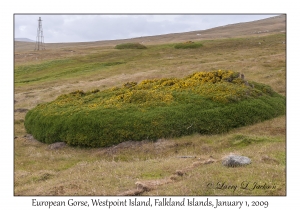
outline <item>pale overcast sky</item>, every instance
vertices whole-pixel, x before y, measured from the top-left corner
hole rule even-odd
[[[77,42],[83,42],[107,40],[124,39],[144,36],[148,36],[172,33],[185,32],[199,30],[203,30],[219,26],[242,22],[247,22],[266,18],[279,15],[277,14],[268,14],[264,15],[260,14],[214,15],[193,14],[158,15],[154,14],[146,15],[121,15],[91,14],[63,15],[59,14],[49,15],[42,15],[14,14],[14,34],[15,38],[27,38],[35,41],[37,36],[38,20],[41,16],[44,39],[44,43]]]

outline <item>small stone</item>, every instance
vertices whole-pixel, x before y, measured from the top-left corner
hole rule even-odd
[[[55,142],[57,143],[50,144],[48,147],[48,149],[52,150],[59,149],[60,149],[66,146],[66,143],[64,142]]]
[[[223,165],[229,167],[235,167],[247,165],[251,163],[251,159],[247,157],[243,156],[235,155],[229,155],[225,157],[222,162]]]

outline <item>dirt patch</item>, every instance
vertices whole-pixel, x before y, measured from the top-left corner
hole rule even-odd
[[[194,162],[189,166],[183,169],[177,170],[171,176],[161,179],[139,181],[135,183],[136,187],[136,188],[128,190],[124,192],[122,192],[117,196],[132,196],[141,195],[142,193],[157,189],[157,187],[168,184],[174,182],[179,181],[181,177],[185,175],[190,171],[197,167],[202,166],[200,165],[211,164],[219,161],[221,160],[217,160],[210,158],[203,160],[199,158],[198,161]]]
[[[279,164],[279,161],[275,159],[268,156],[269,155],[264,155],[263,157],[262,155],[261,161],[262,161],[269,164]]]
[[[55,150],[60,149],[66,147],[66,143],[64,142],[57,142],[52,144],[51,144],[46,148],[49,150]]]
[[[16,112],[23,113],[28,111],[28,109],[22,108],[17,108],[19,109],[15,109],[14,112]]]
[[[29,144],[34,143],[41,143],[41,142],[37,140],[30,134],[27,134],[22,137],[17,137],[20,138],[22,140],[24,140],[24,142],[31,143]]]
[[[149,144],[154,147],[155,151],[160,151],[166,148],[171,147],[175,144],[172,141],[164,139],[159,139],[155,141],[144,140],[142,141],[126,141],[116,145],[110,147],[97,149],[97,154],[100,155],[104,154],[108,155],[112,155],[118,153],[118,151],[122,150],[123,149],[139,149],[144,146],[142,145]]]
[[[118,196],[133,196],[142,194],[143,192],[147,192],[156,189],[158,186],[167,184],[173,182],[173,181],[170,176],[169,178],[154,180],[143,181],[139,181],[135,183],[136,187],[136,189],[132,189],[118,194]]]

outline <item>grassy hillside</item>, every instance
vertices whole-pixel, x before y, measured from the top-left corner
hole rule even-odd
[[[131,74],[154,71],[151,75],[137,78],[138,82],[145,79],[173,77],[183,77],[198,71],[207,71],[223,69],[227,69],[245,73],[246,79],[255,80],[259,79],[263,83],[273,85],[276,92],[285,93],[281,89],[283,84],[276,81],[278,77],[284,77],[285,59],[285,34],[276,34],[268,36],[259,36],[250,38],[237,38],[214,40],[206,40],[201,42],[204,46],[194,49],[174,49],[175,44],[153,45],[147,46],[148,50],[139,50],[131,49],[124,51],[111,48],[105,49],[98,48],[88,53],[89,48],[85,50],[86,55],[77,55],[70,57],[52,60],[53,59],[43,61],[39,60],[34,63],[16,65],[15,72],[15,86],[20,87],[25,85],[37,85],[40,83],[50,82],[53,84],[60,83],[69,79],[73,81],[78,81],[81,79],[87,79],[91,81],[98,81],[116,75]]]
[[[285,115],[251,125],[233,129],[227,133],[210,135],[202,134],[195,134],[179,137],[166,137],[154,142],[147,140],[135,142],[127,141],[113,147],[103,148],[88,148],[66,147],[59,150],[50,150],[47,145],[33,139],[27,135],[24,125],[26,110],[31,110],[39,104],[49,103],[64,94],[81,90],[85,93],[97,88],[96,95],[113,87],[122,88],[123,83],[134,82],[138,84],[147,79],[177,78],[180,80],[199,71],[207,72],[227,69],[243,73],[246,81],[254,81],[268,85],[281,96],[285,96],[286,86],[286,58],[285,33],[258,35],[240,38],[218,39],[201,41],[202,46],[194,49],[175,49],[176,43],[146,45],[147,49],[139,50],[132,49],[122,50],[114,49],[114,46],[81,48],[79,54],[57,57],[51,50],[43,52],[43,59],[32,60],[28,52],[28,58],[16,62],[14,74],[15,80],[15,168],[15,186],[14,191],[16,195],[117,195],[136,188],[135,182],[139,181],[151,185],[150,182],[160,183],[141,193],[141,195],[285,195],[286,155],[285,151],[286,139],[286,128]],[[208,188],[209,183],[225,182],[232,185],[238,185],[245,180],[250,182],[277,186],[273,189],[238,190],[234,191]],[[230,169],[221,166],[220,159],[230,153],[236,153],[250,157],[253,163],[247,167]],[[203,163],[208,160],[212,160],[209,165]],[[71,44],[67,50],[74,49]],[[58,55],[63,49],[57,49]]]

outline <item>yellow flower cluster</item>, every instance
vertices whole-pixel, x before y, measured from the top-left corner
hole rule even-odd
[[[205,72],[201,72],[195,73],[187,78],[187,80],[197,81],[202,83],[211,82],[209,83],[214,83],[222,81],[237,83],[239,83],[243,80],[240,78],[239,79],[240,73],[231,71],[231,70],[226,71],[222,70],[217,70],[219,71]]]
[[[240,73],[227,70],[217,70],[219,71],[205,72],[198,72],[182,79],[174,78],[169,78],[146,80],[143,81],[138,84],[135,82],[127,82],[121,87],[115,87],[101,92],[97,89],[86,93],[82,91],[75,91],[69,94],[60,96],[53,103],[58,106],[70,106],[79,105],[82,107],[87,107],[90,109],[96,109],[100,106],[109,107],[121,107],[127,104],[133,104],[142,107],[161,105],[166,105],[174,102],[174,94],[180,92],[187,92],[197,94],[214,101],[223,103],[227,103],[233,101],[237,101],[250,96],[255,96],[256,93],[254,89],[249,86],[245,85],[245,81],[240,78]]]
[[[121,107],[124,103],[131,104],[129,103],[137,104],[141,106],[158,105],[164,103],[168,103],[172,101],[173,100],[173,96],[169,93],[158,91],[154,89],[150,90],[138,90],[132,89],[134,90],[129,90],[124,93],[117,95],[112,97],[103,103],[107,107],[108,107],[112,105],[117,107]]]
[[[53,100],[53,104],[58,106],[71,105],[79,105],[83,103],[82,95],[83,96],[85,95],[83,91],[79,90],[76,91],[69,94],[64,94],[60,96],[54,101]]]
[[[146,80],[143,81],[138,84],[134,82],[125,83],[122,88],[127,90],[126,92],[112,97],[104,103],[108,106],[111,105],[120,106],[124,103],[133,103],[141,106],[146,105],[151,105],[159,103],[169,103],[173,101],[172,91],[184,91],[188,90],[208,98],[214,101],[225,103],[232,101],[236,101],[244,98],[251,93],[251,88],[245,85],[245,81],[240,78],[240,73],[228,70],[217,70],[219,71],[205,72],[197,72],[183,79],[169,78]]]

